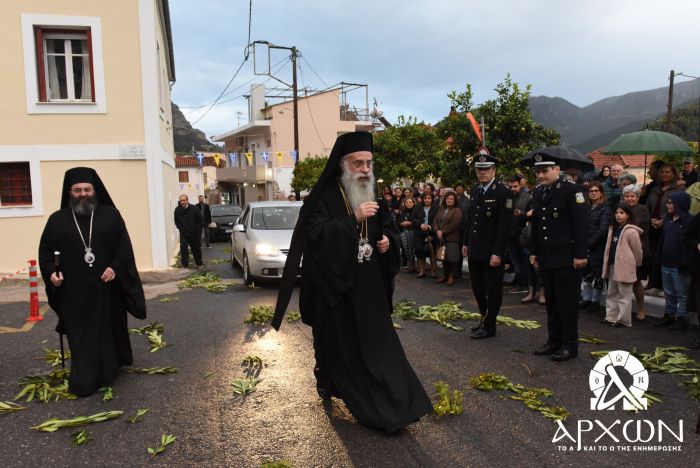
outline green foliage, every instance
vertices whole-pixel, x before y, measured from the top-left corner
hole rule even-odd
[[[72,446],[78,446],[87,444],[90,440],[93,440],[89,433],[85,430],[82,430],[73,434],[72,433],[73,438],[72,442]]]
[[[69,427],[76,427],[85,425],[109,420],[119,418],[123,413],[122,411],[99,412],[90,416],[79,416],[66,420],[62,420],[54,418],[47,420],[40,424],[30,428],[38,431],[47,432],[54,432],[62,428]]]
[[[103,386],[97,390],[104,393],[102,400],[105,401],[109,401],[113,399],[114,397],[113,392],[113,388],[110,386]]]
[[[43,360],[48,363],[52,365],[53,367],[57,367],[61,365],[62,361],[60,350],[56,349],[48,349],[44,347],[45,355],[41,358],[36,358]],[[69,350],[66,350],[63,358],[67,361],[71,358],[71,354]]]
[[[295,167],[293,173],[293,177],[291,183],[292,190],[301,192],[310,190],[318,180],[328,160],[328,157],[318,156],[308,157],[298,162]]]
[[[274,315],[274,311],[271,305],[253,305],[249,307],[250,316],[245,319],[244,323],[250,324],[254,324],[263,325],[269,323],[272,319]]]
[[[438,417],[448,414],[451,415],[460,415],[463,411],[463,404],[464,396],[462,391],[455,390],[450,394],[449,385],[442,381],[438,381],[434,385],[438,398],[437,402],[433,404],[434,411]]]
[[[164,297],[159,300],[160,303],[166,303],[179,301],[179,298],[175,297]]]
[[[263,463],[260,467],[261,468],[293,468],[293,464],[289,461],[287,460],[284,460],[280,461]]]
[[[256,387],[260,380],[256,378],[240,378],[232,381],[231,383],[233,392],[239,395],[244,396],[254,391]]]
[[[54,368],[49,374],[32,376],[26,376],[19,380],[19,384],[23,389],[15,396],[14,401],[26,398],[26,403],[35,400],[46,403],[50,401],[57,401],[60,399],[76,399],[77,397],[68,391],[68,383],[69,369]]]
[[[184,288],[202,288],[212,292],[224,292],[227,288],[226,284],[222,284],[219,276],[210,272],[199,272],[188,277],[179,284],[179,287]]]
[[[650,130],[667,131],[680,137],[685,140],[695,142],[700,138],[699,134],[700,130],[700,110],[696,102],[687,106],[674,110],[672,114],[671,126],[669,130],[666,130],[666,116],[664,115],[649,123],[648,127]],[[695,148],[697,153],[697,145]]]
[[[178,372],[178,368],[173,366],[169,366],[167,367],[154,367],[150,368],[134,367],[127,368],[126,371],[132,373],[142,374],[155,375],[159,374],[160,375],[176,373]]]
[[[545,418],[556,420],[565,420],[570,414],[565,408],[556,406],[547,406],[540,398],[553,396],[553,392],[546,388],[541,388],[529,387],[519,384],[515,384],[509,381],[508,378],[502,375],[489,373],[470,377],[470,383],[473,388],[483,391],[507,391],[515,393],[507,398],[521,402],[534,411],[540,412]]]
[[[291,323],[295,322],[301,319],[301,315],[299,311],[289,311],[286,315],[286,321],[290,323]]]
[[[265,366],[263,359],[256,355],[249,355],[244,357],[242,361],[241,365],[247,367],[261,367]]]
[[[162,434],[161,439],[160,446],[154,449],[149,447],[147,450],[150,455],[151,453],[151,458],[153,458],[157,455],[165,451],[167,446],[176,441],[177,437],[170,434]]]
[[[164,326],[162,322],[156,322],[152,322],[148,325],[143,327],[137,328],[130,328],[129,331],[131,334],[140,335],[146,335],[151,332],[155,331],[162,334],[164,331]]]
[[[133,424],[141,422],[143,418],[150,410],[151,409],[145,408],[139,408],[136,413],[135,415],[131,416],[128,417],[126,422]]]
[[[580,333],[579,336],[579,343],[600,344],[607,343],[607,341],[605,341],[596,337],[595,336],[584,333]]]
[[[388,185],[400,179],[406,178],[415,183],[424,181],[432,176],[442,176],[442,168],[441,163],[445,144],[434,128],[427,124],[420,122],[414,117],[399,116],[397,122],[391,127],[387,127],[383,132],[375,134],[374,141],[374,174],[377,179],[383,179],[383,184]]]
[[[6,401],[0,401],[0,414],[3,414],[7,413],[20,411],[26,409],[26,407],[24,407],[15,403]]]
[[[165,348],[169,346],[165,340],[164,340],[162,335],[155,330],[154,330],[147,333],[147,339],[149,342],[151,347],[150,352],[155,352]]]

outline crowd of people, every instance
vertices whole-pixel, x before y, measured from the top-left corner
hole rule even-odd
[[[655,326],[679,331],[689,329],[689,312],[698,311],[697,301],[700,296],[700,187],[697,168],[691,158],[685,158],[681,172],[674,165],[657,160],[650,164],[646,185],[618,164],[602,167],[594,176],[586,178],[575,168],[566,169],[560,177],[582,188],[589,214],[587,239],[588,245],[587,261],[581,276],[579,310],[599,315],[601,323],[610,326],[624,328],[646,319],[644,294],[662,296],[665,301],[665,315]],[[413,187],[385,187],[382,196],[400,230],[404,271],[422,278],[429,276],[450,287],[461,275],[472,224],[479,211],[469,209],[477,198],[479,183],[468,190],[461,182],[452,187],[436,187],[430,182]],[[536,302],[547,305],[540,269],[529,261],[532,245],[533,194],[535,189],[521,173],[498,178],[511,192],[512,221],[505,251],[512,282],[508,292],[524,294],[521,303]],[[700,347],[700,337],[692,345]]]

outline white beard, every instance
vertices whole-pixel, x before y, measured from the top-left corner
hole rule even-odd
[[[342,169],[341,182],[348,198],[348,200],[353,211],[357,209],[361,204],[370,201],[376,201],[374,189],[375,183],[375,178],[372,171],[368,174],[368,180],[357,180],[365,175],[361,174],[352,174],[345,166],[345,161],[343,161],[341,165]]]

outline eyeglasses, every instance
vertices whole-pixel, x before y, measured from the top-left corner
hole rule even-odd
[[[357,160],[351,163],[355,168],[359,169],[366,165],[367,168],[371,168],[372,166],[373,161],[371,160],[364,161],[360,160]]]

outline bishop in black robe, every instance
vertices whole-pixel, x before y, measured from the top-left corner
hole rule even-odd
[[[279,295],[273,326],[278,329],[293,286],[302,252],[303,256],[299,304],[303,322],[312,327],[316,362],[315,372],[319,394],[326,398],[331,395],[341,398],[358,421],[365,426],[394,432],[432,411],[432,405],[406,357],[391,318],[392,309],[393,279],[400,267],[399,238],[397,228],[383,203],[376,214],[367,220],[367,236],[373,251],[368,259],[358,262],[358,243],[362,228],[353,214],[348,212],[340,180],[340,157],[355,151],[371,151],[371,134],[357,132],[339,137],[323,174],[305,202],[294,233]],[[380,254],[376,244],[384,236],[389,240],[389,251]]]
[[[137,318],[144,319],[146,315],[145,297],[135,263],[131,242],[124,222],[95,171],[88,168],[74,168],[67,172],[64,182],[62,208],[51,215],[41,237],[39,249],[39,263],[51,308],[57,313],[59,320],[57,331],[66,334],[71,354],[71,365],[69,381],[69,391],[79,396],[89,396],[101,386],[113,383],[118,374],[119,367],[132,364],[133,360],[127,325],[127,311]],[[92,225],[92,234],[90,242],[90,215],[75,216],[69,203],[71,186],[82,182],[93,184],[97,198]],[[60,252],[59,268],[64,281],[58,286],[52,285],[51,276],[57,269],[54,263],[55,252]],[[95,257],[92,266],[85,260],[85,239]],[[103,275],[109,266],[114,272],[113,280],[104,282]]]

